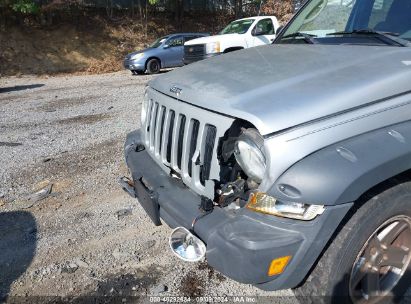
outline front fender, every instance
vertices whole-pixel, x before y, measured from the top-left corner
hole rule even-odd
[[[220,48],[222,52],[227,49],[234,48],[234,47],[238,48],[238,47],[242,48],[246,48],[248,47],[246,41],[243,36],[244,34],[237,35],[242,37],[236,37],[234,40],[231,36],[229,39],[223,40],[220,41]]]
[[[315,204],[335,205],[355,201],[365,192],[376,185],[411,168],[411,120],[402,123],[365,133],[329,146],[311,154],[293,165],[278,178],[267,193],[281,200],[301,202]]]

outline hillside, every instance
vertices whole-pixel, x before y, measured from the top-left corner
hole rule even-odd
[[[144,33],[145,29],[141,23],[126,19],[119,23],[111,22],[99,16],[95,16],[79,24],[61,23],[53,26],[44,27],[36,25],[13,25],[4,30],[0,30],[0,75],[43,74],[72,73],[100,73],[117,71],[122,69],[121,63],[123,56],[132,51],[143,48],[159,36],[179,31],[176,27],[169,23],[165,17],[160,15],[149,20],[147,26],[147,37]],[[180,31],[190,31],[214,32],[221,28],[224,24],[233,18],[225,15],[218,23],[210,24],[208,16],[186,16]]]

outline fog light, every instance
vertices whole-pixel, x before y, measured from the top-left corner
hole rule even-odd
[[[284,270],[286,267],[288,263],[291,258],[291,256],[285,256],[272,260],[272,261],[269,267],[268,272],[268,276],[272,276],[281,274]]]
[[[205,255],[206,251],[206,247],[203,242],[184,227],[176,227],[172,232],[169,239],[170,248],[172,249],[173,253],[177,255],[181,259],[185,261],[193,262],[200,261]]]

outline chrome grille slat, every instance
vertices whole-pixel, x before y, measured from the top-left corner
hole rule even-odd
[[[151,151],[154,150],[155,131],[156,120],[158,108],[158,103],[156,102],[154,103],[153,101],[153,104],[150,121],[149,130],[149,148]]]
[[[165,107],[158,105],[157,110],[156,122],[155,127],[155,134],[154,139],[155,137],[154,146],[154,151],[157,157],[159,156],[160,146],[160,136],[162,129],[163,126],[162,125],[163,114],[165,109]]]
[[[147,118],[142,132],[147,151],[153,160],[168,174],[174,172],[182,178],[184,184],[200,195],[204,195],[210,198],[214,198],[214,180],[219,180],[220,169],[216,153],[219,140],[233,122],[232,118],[189,105],[149,88],[148,93]],[[209,127],[213,128],[212,136],[208,135]],[[204,173],[204,161],[207,161],[205,175]],[[179,137],[181,132],[182,136],[179,149]]]
[[[190,140],[193,129],[193,122],[191,118],[190,117],[186,117],[185,124],[185,130],[183,140],[183,144],[181,160],[181,170],[183,181],[190,182],[191,178],[188,173],[189,148]]]
[[[201,166],[202,165],[204,161],[205,139],[206,134],[205,129],[205,123],[204,123],[200,121],[196,148],[192,158],[192,178],[193,182],[198,186],[196,187],[204,187],[200,182],[200,172]],[[195,165],[196,160],[199,156],[200,164],[200,165]]]
[[[170,129],[169,127],[171,116],[171,111],[173,110],[165,109],[165,116],[163,128],[163,136],[161,144],[161,161],[164,163],[168,164],[167,157],[167,149],[169,134]]]
[[[145,143],[146,147],[149,147],[149,141],[148,128],[150,124],[152,112],[153,101],[151,99],[149,100],[148,101],[147,110],[147,114],[145,123],[143,127],[144,131]]]
[[[168,133],[167,146],[167,152],[166,159],[169,165],[170,164],[171,164],[172,143],[172,137],[174,132],[176,117],[175,113],[172,109],[170,112],[170,120],[168,125],[169,127]]]
[[[176,112],[175,115],[175,122],[173,130],[172,142],[171,155],[171,166],[176,172],[180,173],[180,169],[178,168],[177,161],[178,140],[180,129],[181,118],[182,118],[180,113]]]

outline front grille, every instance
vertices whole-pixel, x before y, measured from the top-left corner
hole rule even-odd
[[[188,59],[191,58],[195,58],[204,57],[205,55],[205,44],[200,44],[196,45],[185,45],[184,48],[184,57]]]
[[[146,148],[153,159],[165,169],[181,177],[184,183],[198,193],[212,198],[214,194],[213,181],[210,185],[211,180],[219,179],[219,165],[215,154],[217,145],[218,136],[222,136],[231,124],[233,119],[188,105],[184,104],[157,92],[154,94],[159,98],[149,98],[147,108],[147,118],[145,123],[142,127],[145,144]],[[183,114],[181,110],[186,110]]]
[[[163,163],[169,166],[178,173],[183,174],[187,173],[190,178],[197,178],[203,186],[208,177],[215,140],[209,133],[215,133],[216,127],[210,124],[201,124],[198,120],[193,118],[188,120],[184,114],[179,114],[177,120],[174,119],[175,115],[175,111],[159,104],[160,103],[151,101],[148,106],[148,120],[145,128],[146,136],[146,145],[156,158],[161,159]],[[198,175],[194,177],[193,168],[199,159],[192,159],[197,151],[204,151],[203,159],[208,163],[202,163]]]

